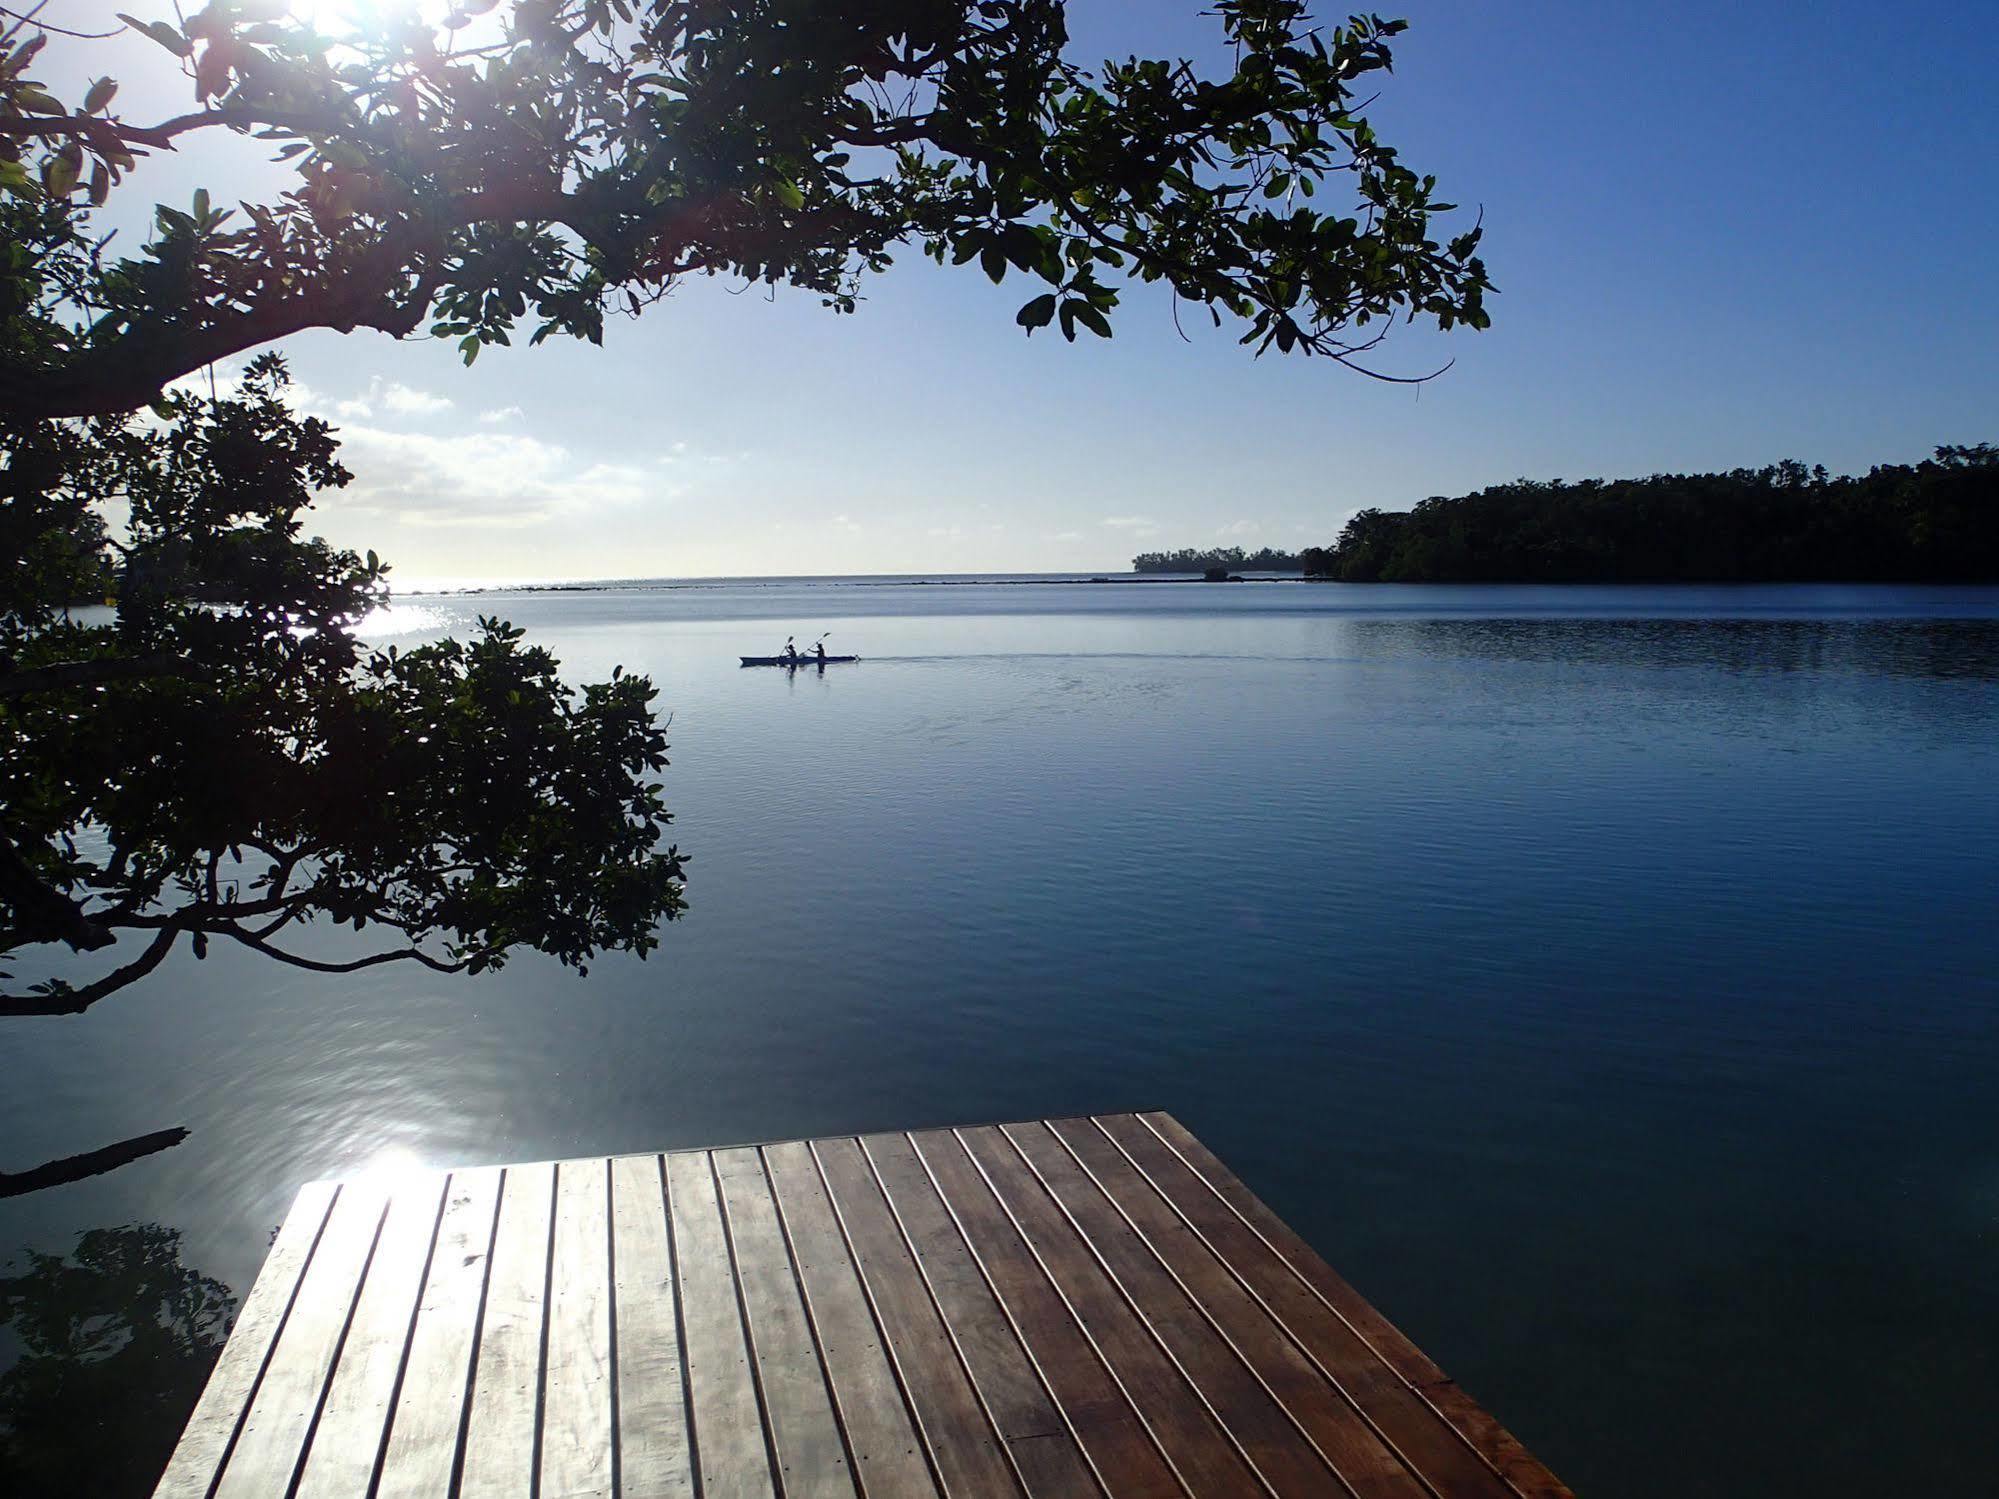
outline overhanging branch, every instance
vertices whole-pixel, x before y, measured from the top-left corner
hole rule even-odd
[[[139,958],[92,983],[78,988],[60,986],[45,994],[0,996],[0,1018],[44,1017],[79,1014],[101,999],[149,974],[161,964],[180,933],[178,928],[169,928],[158,933]]]

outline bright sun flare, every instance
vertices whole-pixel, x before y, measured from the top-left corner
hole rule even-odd
[[[296,18],[310,23],[324,34],[343,35],[379,30],[388,25],[415,19],[433,28],[440,26],[453,9],[452,0],[290,0],[288,11]]]

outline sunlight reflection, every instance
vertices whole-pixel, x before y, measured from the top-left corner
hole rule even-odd
[[[422,1184],[438,1174],[434,1168],[428,1166],[413,1151],[403,1146],[388,1146],[379,1151],[359,1170],[346,1178],[351,1185],[366,1187],[390,1196]]]
[[[370,611],[352,630],[356,638],[370,640],[421,633],[427,637],[442,633],[445,626],[445,615],[439,610],[405,602],[386,605]]]

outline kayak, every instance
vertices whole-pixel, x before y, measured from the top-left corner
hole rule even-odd
[[[742,667],[764,666],[797,668],[833,664],[857,662],[860,658],[856,655],[827,655],[822,659],[814,655],[801,654],[795,660],[781,656],[741,656]]]

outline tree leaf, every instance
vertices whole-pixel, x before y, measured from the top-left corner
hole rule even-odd
[[[116,13],[116,18],[131,28],[148,36],[160,45],[181,58],[189,57],[193,50],[193,44],[173,27],[163,22],[143,22],[123,12]]]
[[[1031,333],[1034,329],[1047,325],[1054,318],[1057,300],[1055,294],[1051,293],[1034,298],[1021,307],[1016,316],[1017,323]]]

